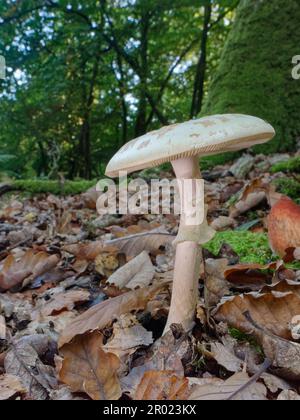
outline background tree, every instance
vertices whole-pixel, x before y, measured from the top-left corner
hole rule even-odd
[[[238,9],[236,19],[226,45],[218,68],[209,91],[209,95],[203,113],[211,114],[228,112],[254,114],[267,120],[276,127],[277,135],[271,145],[260,146],[257,150],[267,152],[287,150],[293,148],[293,143],[300,134],[300,121],[298,116],[300,91],[300,82],[292,79],[292,57],[299,54],[299,35],[297,28],[300,17],[300,9],[298,0],[285,1],[281,0],[242,0]]]

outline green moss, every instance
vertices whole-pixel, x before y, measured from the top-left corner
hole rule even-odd
[[[244,263],[257,263],[264,264],[268,262],[272,259],[272,252],[269,247],[267,235],[260,233],[254,233],[246,231],[227,231],[223,232],[217,232],[213,240],[203,246],[203,247],[212,253],[217,256],[222,245],[226,243],[231,246],[233,250],[237,253],[240,258],[240,261]]]
[[[299,199],[300,195],[300,183],[295,180],[291,178],[280,178],[273,181],[273,182],[276,187],[277,191],[283,194],[288,196],[293,199]]]
[[[48,193],[56,195],[74,195],[79,194],[86,191],[90,188],[96,185],[96,181],[67,181],[63,184],[58,181],[36,180],[20,180],[18,181],[14,181],[13,185],[16,190],[23,191],[27,193],[35,194]]]
[[[300,173],[300,157],[295,157],[286,161],[280,162],[276,164],[271,167],[271,172],[273,173],[282,172],[289,173],[293,172],[296,173]]]
[[[209,89],[208,95],[202,111],[203,116],[220,113],[242,113],[258,116],[268,121],[275,127],[277,134],[273,141],[254,149],[258,152],[271,153],[277,151],[290,150],[294,148],[296,138],[300,136],[300,120],[299,116],[300,96],[300,81],[292,79],[292,57],[299,55],[299,36],[296,30],[300,20],[300,9],[298,0],[279,0],[271,1],[241,0],[237,12],[236,19],[224,48],[219,65]]]
[[[264,354],[262,347],[258,344],[257,340],[251,335],[244,333],[241,331],[235,328],[229,328],[229,334],[235,339],[239,342],[243,342],[242,343],[248,342],[257,352],[259,354],[263,356]]]

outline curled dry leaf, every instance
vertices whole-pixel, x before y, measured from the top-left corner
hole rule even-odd
[[[189,392],[189,383],[187,378],[183,377],[178,377],[175,372],[169,371],[147,371],[144,375],[137,389],[134,399],[139,400],[186,400],[188,396]]]
[[[217,231],[222,231],[226,229],[234,227],[236,223],[234,219],[232,217],[220,216],[212,222],[211,225],[212,228]]]
[[[283,293],[274,291],[266,294],[253,293],[245,294],[229,298],[219,305],[214,315],[216,320],[226,322],[230,325],[246,333],[253,333],[253,326],[245,316],[244,314],[248,312],[256,323],[276,335],[287,339],[291,339],[291,333],[289,329],[289,324],[292,318],[300,313],[300,297],[294,293],[290,292]]]
[[[113,329],[113,335],[111,340],[107,342],[103,348],[106,351],[116,354],[120,359],[126,357],[135,352],[138,347],[143,346],[148,346],[153,343],[153,339],[152,332],[147,331],[142,325],[140,325],[135,316],[127,314],[120,317],[119,321],[114,324]]]
[[[300,246],[300,206],[287,197],[283,196],[272,208],[268,218],[268,235],[271,248],[278,256],[284,257],[288,248],[296,248]]]
[[[119,359],[113,354],[105,352],[102,348],[103,340],[102,336],[97,332],[75,338],[72,343],[64,345],[60,352],[64,359],[59,373],[59,377],[62,382],[68,385],[73,392],[83,392],[89,395],[94,400],[118,400],[121,396],[121,392],[119,380],[117,374],[120,364]]]
[[[231,399],[238,400],[267,400],[267,389],[262,383],[253,383],[248,386],[245,385],[250,382],[250,378],[246,372],[238,372],[225,381],[197,386],[193,389],[191,394],[188,399],[191,400],[227,400]]]
[[[135,290],[108,300],[100,303],[91,308],[78,317],[68,325],[67,329],[63,332],[59,340],[59,345],[60,347],[69,342],[76,336],[104,328],[112,323],[114,319],[120,317],[120,315],[128,313],[134,310],[144,309],[146,306],[148,301],[155,296],[158,291],[164,287],[157,285],[151,287]]]
[[[159,228],[148,232],[144,232],[112,240],[106,242],[106,245],[114,246],[118,248],[120,253],[125,253],[127,257],[134,257],[146,250],[149,253],[157,251],[160,247],[172,242],[175,238],[175,236],[171,235],[163,229]]]
[[[51,256],[44,252],[35,253],[33,250],[29,250],[19,259],[17,259],[11,255],[6,258],[3,264],[0,275],[0,289],[4,290],[8,290],[22,283],[28,284],[28,277],[32,278],[32,279],[45,273],[49,271],[55,267],[59,261],[59,258],[55,255],[51,255]]]
[[[230,212],[230,217],[234,218],[242,214],[255,207],[263,201],[266,197],[266,189],[270,188],[261,178],[255,180],[248,184],[244,190],[240,199],[231,207]]]
[[[17,394],[24,393],[26,392],[26,390],[16,376],[8,374],[4,374],[6,375],[0,376],[0,401],[7,400]]]
[[[85,290],[69,290],[71,291],[66,291],[58,294],[45,303],[46,302],[41,302],[34,310],[32,315],[32,319],[36,319],[38,317],[44,317],[52,315],[56,315],[65,310],[71,311],[75,306],[76,303],[85,302],[90,299],[90,293]]]
[[[237,288],[245,288],[253,290],[259,290],[272,278],[266,272],[266,270],[279,268],[279,263],[271,263],[266,265],[254,264],[240,264],[228,267],[224,272],[225,279],[232,284]]]
[[[118,270],[108,279],[108,283],[116,286],[120,289],[125,287],[129,289],[134,289],[138,287],[145,287],[149,285],[153,279],[155,273],[155,269],[147,252],[144,251],[139,255],[123,266]]]

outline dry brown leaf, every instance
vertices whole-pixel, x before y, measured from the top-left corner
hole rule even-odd
[[[44,252],[35,253],[33,250],[29,250],[17,261],[14,256],[11,255],[7,257],[3,264],[0,275],[0,289],[4,290],[8,290],[22,283],[29,277],[34,278],[43,274],[49,271],[55,267],[59,261],[59,258],[55,255],[51,255],[51,256]]]
[[[149,285],[153,279],[155,273],[155,269],[147,252],[144,251],[139,255],[123,266],[118,270],[109,278],[107,282],[112,285],[116,286],[120,289],[125,287],[129,289],[134,289],[138,287],[145,287]]]
[[[266,387],[262,384],[257,382],[248,386],[245,389],[244,386],[251,380],[247,373],[243,372],[240,372],[235,374],[227,380],[222,382],[211,384],[196,386],[193,390],[188,400],[227,400],[231,398],[235,400],[267,400],[267,391]],[[238,393],[234,398],[233,396],[238,392]]]
[[[243,361],[236,357],[232,350],[223,344],[218,342],[213,342],[215,343],[211,343],[211,352],[214,358],[218,363],[220,365],[224,367],[230,372],[238,372],[242,370]]]
[[[133,398],[137,390],[138,386],[146,372],[152,370],[159,371],[166,370],[174,372],[179,377],[184,377],[184,370],[182,360],[190,360],[192,356],[192,350],[190,341],[187,335],[178,326],[178,338],[174,338],[172,331],[170,331],[162,337],[156,341],[148,351],[146,355],[140,358],[135,361],[135,366],[126,377],[121,380],[123,392],[128,393]]]
[[[217,260],[213,259],[207,259],[205,262],[206,277],[205,282],[205,303],[207,308],[210,308],[216,305],[225,295],[229,294],[229,284],[224,277],[224,273],[228,265],[228,261],[226,258]]]
[[[151,287],[135,290],[119,296],[100,303],[91,308],[78,317],[68,325],[67,329],[63,332],[59,340],[59,345],[60,347],[69,342],[76,336],[104,328],[112,323],[114,319],[120,318],[120,315],[128,313],[134,310],[144,309],[150,299],[154,297],[157,292],[163,287],[159,285],[156,285]]]
[[[105,246],[102,241],[94,241],[96,242],[85,243],[81,243],[73,245],[67,245],[63,247],[63,250],[75,256],[79,259],[93,262],[96,258],[96,257],[102,253],[111,253],[111,254],[115,253],[117,249],[111,246]]]
[[[293,387],[290,385],[282,379],[277,377],[273,375],[268,373],[264,373],[261,377],[263,380],[268,389],[273,393],[275,393],[279,391],[280,390],[289,390]]]
[[[232,217],[220,216],[216,219],[212,221],[211,226],[215,231],[221,231],[234,227],[236,223],[234,219]]]
[[[113,329],[113,334],[112,339],[106,343],[103,347],[104,350],[115,354],[121,359],[128,356],[136,351],[137,348],[141,346],[148,346],[153,343],[153,339],[152,332],[147,331],[142,325],[140,325],[135,316],[127,314],[128,315],[122,315],[118,321],[114,324]]]
[[[271,263],[266,265],[254,264],[240,264],[228,267],[224,273],[226,280],[232,284],[237,288],[246,288],[252,290],[259,290],[268,283],[266,282],[272,278],[265,272],[266,270],[279,268],[279,263]]]
[[[158,250],[160,247],[172,242],[175,238],[174,236],[161,229],[155,229],[148,232],[144,232],[133,235],[112,240],[106,242],[106,245],[114,246],[118,248],[120,253],[125,253],[127,257],[134,257],[144,251],[150,253]]]
[[[214,315],[216,320],[226,322],[230,325],[244,332],[249,333],[253,332],[253,326],[245,316],[245,313],[249,313],[254,321],[262,327],[276,335],[289,340],[292,338],[290,333],[289,324],[293,317],[300,314],[300,297],[294,293],[290,292],[283,293],[274,291],[274,292],[262,294],[254,293],[245,294],[229,298],[219,305]]]
[[[56,315],[65,310],[71,311],[75,306],[76,303],[85,302],[90,299],[90,293],[85,290],[71,290],[69,291],[65,291],[61,293],[54,295],[49,301],[45,302],[41,302],[34,310],[32,315],[32,319],[36,319],[38,317],[44,317],[52,315]]]
[[[261,179],[256,179],[246,186],[243,192],[241,197],[230,209],[230,217],[234,218],[242,214],[255,207],[263,201],[266,197],[266,190],[269,188],[264,181],[260,178]]]
[[[55,388],[57,385],[53,368],[45,365],[40,361],[39,356],[43,355],[48,350],[50,342],[47,336],[39,334],[31,336],[26,336],[19,339],[12,344],[5,358],[4,364],[6,373],[14,375],[19,378],[29,397],[35,400],[44,400],[48,398],[49,390]]]
[[[13,375],[8,374],[4,374],[6,375],[0,376],[0,400],[7,400],[17,394],[24,393],[26,392],[26,390],[22,385],[17,377]]]
[[[189,383],[187,378],[183,377],[178,377],[175,372],[169,371],[147,371],[144,375],[138,387],[135,395],[134,400],[158,400],[156,401],[164,400],[186,400],[188,396],[189,390]]]
[[[291,401],[296,400],[300,401],[300,395],[294,391],[290,390],[283,390],[279,395],[277,399],[279,401]]]
[[[84,392],[90,396],[93,400],[118,400],[121,396],[121,392],[119,380],[117,374],[120,364],[119,359],[113,354],[105,352],[102,348],[103,338],[97,331],[93,333],[75,338],[72,343],[64,345],[60,351],[63,357],[64,357],[59,375],[60,380],[69,386],[73,392]]]

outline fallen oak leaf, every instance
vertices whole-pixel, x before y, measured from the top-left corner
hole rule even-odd
[[[265,271],[270,270],[274,270],[280,268],[280,263],[275,262],[268,264],[264,265],[258,264],[238,264],[233,266],[229,266],[224,272],[224,276],[226,280],[237,288],[247,288],[253,290],[261,290],[262,287],[267,284],[268,280],[271,280],[272,277]]]
[[[8,374],[4,374],[6,375],[0,376],[0,401],[8,400],[17,394],[22,394],[26,393],[26,390],[17,377],[13,375]]]
[[[245,318],[244,313],[249,311],[253,320],[276,335],[287,339],[291,339],[291,333],[289,329],[289,323],[294,316],[300,314],[300,297],[294,293],[290,292],[283,293],[274,291],[273,292],[260,294],[258,293],[249,293],[232,297],[225,300],[220,304],[214,312],[214,318],[218,321],[226,322],[231,326],[246,333],[252,333],[253,329],[253,325]]]
[[[117,247],[121,253],[125,253],[127,257],[134,257],[144,251],[146,251],[149,253],[156,251],[162,246],[166,245],[168,243],[172,243],[176,236],[170,234],[163,229],[159,228],[148,232],[144,232],[115,239],[105,242],[106,245],[111,246]]]
[[[17,261],[13,255],[8,256],[4,261],[0,275],[0,289],[4,290],[8,290],[23,283],[23,285],[28,284],[30,280],[47,272],[55,267],[59,261],[58,255],[50,255],[44,252],[35,253],[33,250],[29,250]]]
[[[84,260],[92,262],[95,260],[97,256],[103,253],[112,254],[116,253],[118,249],[113,246],[107,246],[101,241],[96,241],[94,242],[84,243],[68,245],[64,246],[63,250],[75,256],[80,260]]]
[[[63,346],[60,350],[61,355],[64,357],[61,368],[59,372],[59,379],[70,387],[73,392],[83,392],[87,394],[94,400],[118,400],[121,396],[121,390],[117,372],[120,366],[120,362],[116,355],[111,353],[107,353],[102,349],[103,341],[102,335],[95,331],[94,333],[77,337],[70,343]]]
[[[134,289],[138,287],[145,287],[149,285],[153,279],[155,273],[155,269],[147,252],[144,251],[119,269],[107,280],[108,284],[116,286],[120,289],[125,287],[128,289]]]
[[[150,299],[154,297],[158,291],[165,287],[165,285],[155,285],[151,287],[135,290],[97,304],[85,312],[68,325],[67,329],[62,334],[59,339],[59,347],[61,347],[65,344],[70,342],[75,336],[80,335],[97,330],[101,330],[112,323],[114,319],[117,319],[120,315],[128,313],[134,310],[144,309]]]
[[[251,379],[246,372],[240,372],[235,374],[225,381],[217,382],[214,384],[209,384],[197,386],[193,389],[191,394],[188,399],[191,400],[231,400],[229,399],[238,400],[267,400],[267,389],[263,384],[256,382],[252,383]]]
[[[32,315],[32,319],[35,319],[40,316],[44,317],[58,314],[64,310],[71,311],[75,307],[76,303],[82,303],[87,301],[90,299],[90,295],[89,291],[83,290],[71,290],[69,291],[65,291],[61,293],[55,295],[48,301],[39,303],[33,311]]]
[[[183,377],[178,377],[175,372],[169,371],[147,371],[144,375],[138,387],[135,395],[134,400],[154,400],[158,401],[165,400],[186,400],[188,396],[189,392],[189,382],[187,378]]]

